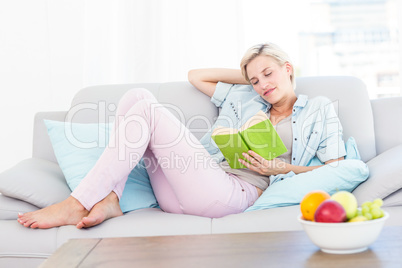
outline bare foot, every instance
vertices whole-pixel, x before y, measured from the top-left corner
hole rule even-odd
[[[91,227],[99,224],[108,219],[115,217],[122,216],[123,214],[120,207],[119,202],[117,195],[112,191],[107,197],[95,205],[91,210],[88,216],[83,218],[76,226],[78,229]]]
[[[18,222],[26,227],[35,228],[45,229],[59,226],[68,225],[75,225],[84,217],[89,213],[81,204],[78,200],[71,196],[65,200],[59,203],[39,210],[18,215]]]

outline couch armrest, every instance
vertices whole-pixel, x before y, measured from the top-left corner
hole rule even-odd
[[[368,179],[357,187],[353,192],[357,199],[360,205],[366,201],[371,201],[376,198],[381,198],[383,199],[402,188],[402,144],[401,144],[379,155],[367,162],[370,171],[370,175]]]
[[[34,158],[38,158],[51,161],[57,163],[57,160],[54,154],[53,148],[49,137],[47,133],[47,130],[43,120],[45,119],[59,121],[65,121],[65,116],[66,118],[67,111],[57,111],[53,112],[40,112],[36,114],[34,119],[33,142],[33,151],[32,155]]]

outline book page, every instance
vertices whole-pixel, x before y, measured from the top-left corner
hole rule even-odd
[[[246,121],[246,122],[239,130],[239,132],[241,132],[248,128],[261,122],[268,119],[269,120],[268,116],[264,112],[260,110],[260,111],[256,113],[256,114]]]
[[[226,135],[235,134],[239,132],[239,130],[231,128],[223,127],[224,126],[219,126],[217,127],[213,130],[211,135],[213,136],[220,135]]]

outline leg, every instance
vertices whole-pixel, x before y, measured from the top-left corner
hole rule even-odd
[[[148,104],[154,107],[152,117],[148,120],[150,127],[150,141],[149,146],[145,153],[144,158],[148,164],[148,168],[151,181],[155,194],[161,207],[166,211],[178,213],[201,214],[203,210],[201,207],[208,203],[206,199],[209,193],[214,202],[218,204],[227,204],[229,199],[226,195],[222,200],[216,200],[217,197],[227,194],[229,190],[236,186],[244,195],[243,188],[250,189],[250,185],[242,187],[240,183],[225,173],[216,165],[214,165],[205,149],[201,146],[196,138],[171,114],[162,107],[158,107],[156,101]],[[255,193],[255,188],[251,186],[251,192]],[[151,110],[149,106],[143,110]],[[140,155],[135,156],[139,159]],[[217,177],[223,177],[219,180]]]
[[[164,174],[177,198],[183,213],[213,217],[219,217],[231,213],[241,212],[253,203],[257,197],[256,188],[224,172],[210,157],[205,149],[191,133],[146,90],[138,90],[138,95],[141,99],[131,107],[111,138],[109,144],[93,168],[73,192],[71,196],[76,199],[89,211],[96,204],[109,195],[122,180],[126,180],[129,173],[142,157],[147,149],[151,150],[163,170],[158,174]],[[173,156],[174,161],[170,162]]]
[[[160,206],[164,211],[168,211],[172,213],[182,214],[183,213],[180,207],[180,204],[171,186],[167,180],[161,168],[153,154],[150,150],[146,150],[144,157],[148,173],[149,173],[151,184]],[[102,222],[108,218],[114,217],[115,211],[118,211],[114,207],[116,204],[116,202],[112,203],[107,203],[106,200],[112,200],[110,199],[106,198],[95,205],[87,217],[84,217],[77,225],[77,229],[86,228],[94,226]]]
[[[119,216],[123,215],[119,205],[119,199],[121,198],[126,182],[128,174],[124,179],[118,181],[112,193],[105,198],[101,201],[95,204],[91,210],[88,216],[81,219],[77,226],[78,229],[91,227],[99,224],[105,220],[110,218]],[[126,117],[128,112],[131,108],[136,103],[142,99],[150,97],[146,94],[144,95],[139,93],[138,89],[134,89],[126,92],[120,100],[116,110],[115,119],[115,123],[112,132],[113,133],[119,128],[120,124]]]
[[[147,150],[144,157],[150,176],[150,180],[156,197],[160,206],[165,212],[181,214],[187,214],[211,217],[221,217],[230,214],[240,213],[252,204],[258,197],[257,192],[255,187],[237,178],[236,176],[227,174],[221,170],[215,174],[210,172],[208,177],[202,174],[207,167],[200,165],[199,167],[190,165],[184,175],[180,176],[171,177],[167,171],[167,166],[158,162],[157,158],[151,150]]]
[[[26,227],[37,228],[49,228],[64,225],[75,225],[81,222],[82,218],[88,215],[90,209],[86,209],[75,197],[71,196],[68,199],[58,204],[36,211],[23,214],[18,216],[18,222]],[[130,170],[116,185],[112,193],[109,193],[105,198],[101,198],[97,204],[96,209],[93,214],[101,214],[102,221],[107,218],[122,215],[119,205],[119,199],[123,191],[126,180]],[[130,108],[141,99],[149,96],[146,94],[138,94],[138,90],[130,90],[122,97],[117,108],[114,129],[118,129],[120,122],[124,119],[125,115]],[[77,227],[81,228],[86,226],[79,225]]]
[[[107,148],[102,156],[105,160],[104,165],[97,165],[101,171],[98,176],[87,176],[86,180],[87,186],[82,183],[78,186],[85,190],[72,193],[83,203],[91,206],[115,185],[114,180],[118,182],[121,177],[117,172],[129,173],[122,170],[128,169],[130,161],[132,166],[136,165],[143,155],[148,161],[148,168],[155,194],[162,208],[169,212],[214,216],[221,216],[226,214],[240,212],[249,206],[257,197],[256,188],[224,172],[210,157],[207,151],[190,132],[165,108],[159,104],[149,92],[139,90],[139,94],[144,95],[143,99],[132,106],[126,114],[126,118],[120,122],[118,133],[120,142],[126,136],[130,138],[132,143],[117,147],[124,149],[116,150],[112,148]],[[102,182],[105,193],[96,192],[88,195],[91,185],[96,185]],[[113,171],[108,171],[108,166],[113,167]],[[90,196],[98,195],[95,200]],[[89,183],[90,178],[95,180]],[[170,198],[176,195],[176,199]],[[142,140],[146,142],[135,142]],[[106,158],[106,154],[110,156]]]
[[[116,129],[118,129],[119,126],[121,121],[127,116],[127,113],[133,105],[143,98],[147,98],[150,96],[147,94],[139,94],[139,93],[138,89],[132,89],[128,91],[127,91],[120,100],[117,107],[115,115],[115,120],[114,127],[111,133],[114,133]],[[125,188],[126,180],[121,180],[118,184],[117,182],[115,189],[113,190],[116,194],[119,199],[121,198],[124,188]]]
[[[108,145],[95,165],[73,192],[71,195],[81,202],[89,212],[95,204],[102,200],[113,190],[120,199],[122,193],[128,176],[131,171],[139,162],[140,158],[132,160],[133,152],[137,152],[136,155],[141,156],[147,147],[149,142],[149,127],[145,116],[138,111],[143,109],[143,103],[156,101],[153,95],[146,90],[142,89],[132,89],[125,94],[119,103],[116,113],[115,128],[110,138]]]
[[[150,177],[150,181],[156,198],[161,209],[168,212],[179,214],[183,213],[181,209],[180,203],[172,187],[166,177],[160,165],[151,150],[147,149],[144,155],[144,164]]]

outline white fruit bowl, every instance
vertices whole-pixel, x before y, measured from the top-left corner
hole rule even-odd
[[[384,211],[384,216],[381,218],[373,220],[359,222],[329,223],[323,223],[304,220],[301,214],[298,218],[308,236],[313,243],[320,248],[323,252],[337,254],[348,254],[361,252],[367,249],[369,245],[373,243],[378,237],[382,229],[385,222],[390,215]]]

